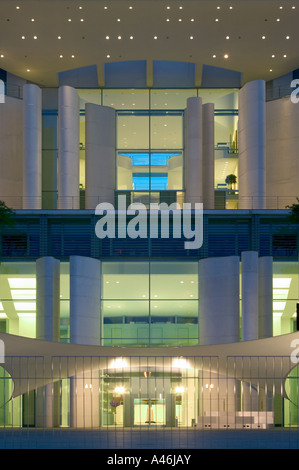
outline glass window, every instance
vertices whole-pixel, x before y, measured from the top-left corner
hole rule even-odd
[[[149,109],[149,90],[145,89],[140,90],[136,89],[129,90],[125,89],[116,90],[110,89],[112,90],[103,90],[103,105],[113,107],[118,110],[130,109],[134,110]]]
[[[149,115],[127,114],[128,113],[122,114],[118,113],[117,120],[117,149],[149,149]]]
[[[158,89],[156,90],[151,90],[150,94],[151,102],[151,109],[172,109],[181,110],[186,108],[187,100],[190,97],[197,97],[197,89],[180,90],[182,89]]]
[[[155,115],[151,116],[150,129],[151,127],[151,140],[150,145],[151,149],[183,149],[183,117],[181,113],[171,114],[167,114]]]

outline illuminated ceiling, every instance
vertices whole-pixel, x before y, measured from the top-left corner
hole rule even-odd
[[[191,62],[197,65],[197,86],[200,86],[202,65],[206,64],[243,72],[243,82],[254,79],[269,80],[297,69],[299,64],[297,47],[299,36],[298,22],[299,6],[295,0],[142,0],[0,0],[0,68],[43,86],[57,86],[57,72],[97,64],[99,85],[103,86],[103,63],[130,60],[146,60],[148,69],[148,86],[151,82],[153,60],[165,60]]]

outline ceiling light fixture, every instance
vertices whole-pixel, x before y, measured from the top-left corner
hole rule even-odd
[[[58,36],[59,41],[61,39],[63,38],[60,36]]]
[[[134,37],[132,36],[130,36],[130,40],[133,40]]]
[[[25,40],[25,36],[22,36],[22,40]]]
[[[224,57],[226,59],[228,59],[229,55],[228,57],[228,54],[225,54]]]

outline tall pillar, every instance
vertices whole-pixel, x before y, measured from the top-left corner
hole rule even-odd
[[[214,172],[214,145],[215,147],[214,138],[214,103],[207,103],[202,106],[203,112],[203,164],[202,173],[203,195],[203,209],[215,209],[215,194],[214,183],[215,179]]]
[[[265,82],[262,80],[255,80],[246,84],[239,92],[239,122],[238,126],[239,144],[239,209],[264,209],[266,206],[265,198],[266,192],[266,159],[265,138],[266,134],[265,121]]]
[[[114,200],[116,176],[116,157],[115,153],[116,145],[116,118],[114,109],[106,106],[102,106],[90,103],[86,103],[85,127],[85,177],[86,181],[85,186],[85,209],[95,209],[98,203],[105,202],[110,203],[114,205]]]
[[[31,84],[26,84],[23,88],[23,140],[24,144],[23,151],[23,209],[41,209],[42,193],[42,161],[41,157],[42,153],[42,97],[41,90],[37,85]]]
[[[199,97],[191,97],[187,99],[187,106],[184,113],[185,119],[184,128],[185,136],[185,150],[184,154],[185,164],[184,172],[185,180],[185,202],[193,204],[198,203],[202,203],[203,198],[202,175],[202,170],[203,166],[202,155],[203,150],[202,145],[202,135],[203,131],[202,114],[202,99]]]
[[[258,326],[259,320],[258,316],[259,306],[259,265],[258,252],[253,251],[242,252],[241,258],[242,264],[242,285],[241,289],[242,305],[242,340],[246,341],[258,339]]]
[[[228,257],[221,257],[201,259],[199,262],[199,345],[205,345],[218,344],[234,342],[238,342],[240,334],[239,329],[239,257],[234,256]]]
[[[80,144],[80,107],[78,94],[74,88],[67,86],[63,86],[59,88],[58,111],[59,133],[59,146],[58,169],[58,209],[79,209],[80,205],[79,174]]]
[[[208,345],[230,343],[239,341],[240,333],[239,322],[239,277],[240,265],[238,256],[232,256],[228,257],[221,257],[201,259],[199,262],[199,345]],[[211,364],[207,363],[207,369],[202,371],[204,376],[211,379],[202,381],[202,395],[200,398],[202,405],[202,416],[208,416],[212,411],[217,414],[220,420],[228,421],[228,412],[234,412],[238,407],[237,392],[238,384],[235,380],[216,373],[211,373]],[[215,387],[212,389],[209,388],[211,386]]]
[[[274,336],[273,335],[273,259],[271,256],[259,257],[259,337],[260,339]]]
[[[59,342],[60,338],[60,261],[52,257],[44,257],[36,260],[36,338],[41,340]],[[51,383],[43,387],[37,389],[36,402],[36,422],[38,427],[44,427],[51,428],[59,425],[59,383]]]
[[[80,256],[72,256],[70,259],[70,342],[74,344],[96,345],[100,345],[101,335],[101,318],[100,313],[101,291],[101,264],[99,260]],[[90,428],[99,426],[99,372],[93,371],[88,367],[70,379],[70,426],[78,428]]]

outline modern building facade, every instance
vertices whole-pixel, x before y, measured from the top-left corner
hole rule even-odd
[[[297,147],[299,108],[291,97],[291,81],[297,78],[297,68],[275,79],[256,78],[242,82],[240,73],[221,67],[204,66],[201,87],[195,80],[196,67],[184,61],[153,61],[152,83],[150,87],[144,60],[106,62],[104,86],[94,86],[95,69],[91,64],[58,73],[58,86],[44,86],[2,70],[5,95],[0,107],[0,200],[15,211],[13,226],[1,225],[0,328],[5,354],[0,374],[0,427],[17,427],[93,429],[133,428],[210,429],[238,429],[298,426],[297,320],[299,296],[298,247],[298,223],[290,221],[288,207],[297,202],[299,182]],[[154,237],[150,231],[153,203],[161,210]],[[113,235],[109,229],[103,204],[114,210]],[[202,232],[199,246],[186,248],[185,242],[196,235],[196,228]],[[188,209],[189,235],[183,230],[183,211],[176,215],[177,209]],[[163,224],[162,211],[170,208],[168,225]],[[108,236],[100,237],[96,229],[99,223]],[[204,209],[199,220],[196,216],[197,203]],[[143,210],[144,219],[133,220]],[[141,220],[147,224],[142,232]]]

